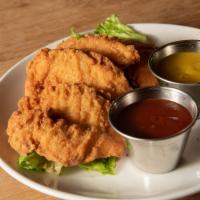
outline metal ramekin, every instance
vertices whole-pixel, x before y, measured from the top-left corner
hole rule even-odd
[[[157,70],[158,64],[162,59],[172,54],[179,52],[200,52],[200,40],[180,40],[182,41],[178,41],[170,43],[169,43],[159,48],[153,52],[149,59],[149,63],[148,63],[150,71],[161,81],[164,86],[166,86],[176,88],[185,92],[191,95],[197,103],[200,108],[200,83],[183,83],[171,81],[164,78],[159,75]]]
[[[187,94],[179,90],[173,88],[163,87],[157,87],[151,88],[139,89],[132,91],[117,99],[113,102],[109,112],[109,121],[113,129],[118,133],[124,137],[129,141],[131,147],[129,153],[130,159],[134,162],[136,166],[145,171],[152,173],[165,173],[170,171],[174,169],[177,165],[181,156],[188,138],[191,129],[197,119],[198,115],[198,108],[196,102]],[[145,99],[164,99],[173,101],[185,107],[189,111],[192,116],[192,122],[183,130],[177,133],[172,136],[158,139],[143,139],[131,136],[119,130],[117,124],[117,117],[120,112],[126,107],[131,104]]]

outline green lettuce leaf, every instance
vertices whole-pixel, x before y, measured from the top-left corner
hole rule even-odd
[[[34,152],[31,153],[27,155],[20,156],[18,161],[19,167],[30,171],[44,171],[48,173],[53,174],[59,175],[62,169],[63,165],[60,164],[52,161],[48,161],[45,157],[41,156]]]
[[[113,175],[116,174],[116,164],[117,158],[115,157],[108,157],[110,158],[105,158],[97,159],[94,161],[84,164],[79,165],[79,167],[88,171],[96,171],[103,174],[109,174]]]
[[[35,152],[33,152],[29,154],[24,156],[24,155],[19,157],[18,163],[20,168],[31,171],[43,172],[42,171],[52,174],[58,175],[60,174],[63,167],[63,165],[52,161],[48,161],[45,157],[39,155]],[[79,165],[79,167],[88,171],[95,171],[99,172],[103,174],[110,174],[115,175],[116,165],[117,158],[113,157],[108,157],[110,158],[106,158],[98,159],[89,163]]]
[[[85,35],[74,31],[74,30],[72,27],[70,30],[70,36],[75,38],[78,39],[79,39]]]
[[[60,174],[63,167],[63,165],[62,164],[51,161],[49,161],[45,163],[43,167],[44,171],[50,174],[60,175],[58,174]]]
[[[159,80],[159,81],[159,85],[163,87],[166,86],[168,85],[164,82],[165,81]]]
[[[133,148],[131,143],[130,143],[128,139],[124,140],[126,141],[128,153],[133,149],[131,148]]]
[[[90,34],[102,35],[111,37],[115,37],[123,41],[133,41],[145,43],[149,42],[147,36],[139,32],[138,32],[132,27],[122,23],[116,15],[111,15],[110,17],[106,18],[106,20],[98,25],[93,33]],[[85,35],[77,32],[75,32],[73,28],[71,28],[70,33],[71,37],[73,37],[79,39]]]
[[[110,17],[106,18],[106,20],[98,25],[94,33],[96,34],[108,36],[115,37],[119,38],[119,39],[127,41],[127,40],[131,40],[140,42],[145,43],[148,41],[147,37],[143,34],[136,31],[134,28],[120,22],[120,21],[116,15],[111,15]]]
[[[27,155],[22,155],[20,156],[18,161],[19,165],[21,168],[33,171],[42,171],[43,169],[43,165],[45,164],[46,160],[44,157],[40,156],[34,152],[31,153]]]

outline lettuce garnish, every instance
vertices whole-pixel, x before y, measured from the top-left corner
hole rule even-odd
[[[88,171],[96,171],[102,174],[108,174],[112,175],[116,174],[116,164],[117,158],[115,157],[111,157],[107,158],[103,158],[97,159],[94,161],[84,164],[79,165],[79,167]]]
[[[52,161],[48,161],[45,157],[41,156],[34,152],[31,153],[26,155],[22,155],[20,156],[18,161],[19,167],[30,171],[37,171],[39,172],[44,171],[48,173],[53,174],[59,175],[62,169],[63,165]]]
[[[72,27],[70,30],[70,36],[75,38],[78,39],[79,39],[85,35],[74,31],[74,30]]]
[[[122,23],[116,15],[111,15],[110,17],[106,18],[106,20],[98,25],[95,30],[91,34],[101,35],[111,37],[115,37],[123,41],[134,41],[144,43],[148,42],[148,40],[147,36],[139,32],[138,32],[132,27],[128,25]],[[71,37],[73,37],[79,39],[85,35],[74,31],[73,27],[72,29],[71,27],[70,33]]]
[[[35,152],[33,152],[27,155],[20,156],[18,161],[19,165],[20,168],[25,169],[30,171],[41,172],[43,171],[48,173],[58,175],[60,174],[63,167],[63,165],[52,161],[48,161],[45,157],[39,155]],[[79,167],[88,171],[96,171],[103,174],[110,174],[114,175],[115,174],[116,166],[116,158],[114,157],[110,157],[108,158],[104,158],[98,159],[89,163],[79,165]]]
[[[96,34],[108,36],[113,37],[117,37],[118,39],[127,41],[131,40],[144,43],[148,40],[146,35],[143,34],[138,32],[132,27],[122,23],[116,15],[111,15],[110,17],[106,18],[106,20],[98,25],[94,33]]]

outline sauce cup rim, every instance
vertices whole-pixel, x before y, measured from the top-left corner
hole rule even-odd
[[[180,40],[168,43],[164,45],[163,45],[152,52],[148,60],[148,67],[151,72],[155,77],[164,82],[170,83],[173,84],[187,86],[185,85],[192,86],[200,86],[200,82],[195,82],[187,83],[172,81],[168,79],[164,78],[157,73],[156,70],[153,69],[152,64],[152,60],[155,54],[156,53],[160,51],[168,46],[181,44],[184,43],[200,43],[200,40],[194,40],[190,39],[192,40]],[[190,51],[193,52],[200,52],[200,51]],[[176,51],[179,52],[183,52],[181,51]]]
[[[119,134],[125,138],[127,139],[141,141],[152,142],[156,142],[161,141],[168,140],[182,134],[183,133],[191,129],[197,120],[199,115],[199,109],[196,102],[194,100],[190,95],[180,90],[174,88],[168,87],[151,87],[147,88],[142,88],[136,89],[132,91],[128,92],[114,100],[111,105],[110,110],[109,108],[108,119],[109,123],[114,130]],[[181,93],[191,99],[194,103],[196,112],[194,117],[192,118],[192,122],[188,124],[185,128],[172,135],[164,137],[158,138],[141,138],[132,136],[126,133],[121,131],[116,127],[112,121],[111,117],[111,113],[113,112],[115,104],[116,104],[124,98],[131,93],[139,92],[143,90],[143,91],[148,90],[153,90],[151,89],[164,90],[173,90],[177,92]],[[164,101],[164,98],[154,98],[157,99],[163,99]],[[154,99],[153,96],[152,98],[148,98],[150,99]],[[171,100],[169,101],[173,101],[173,102],[175,101]],[[143,101],[145,99],[144,97]],[[178,104],[182,105],[179,103],[178,103]],[[132,102],[135,103],[137,102]],[[188,110],[187,107],[186,109]],[[146,99],[148,99],[147,97]]]

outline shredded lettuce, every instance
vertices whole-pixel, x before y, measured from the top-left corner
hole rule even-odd
[[[129,140],[126,139],[125,141],[126,141],[128,153],[132,150],[132,145],[129,141]]]
[[[33,171],[43,171],[43,165],[46,163],[46,159],[44,157],[40,156],[34,152],[32,153],[31,153],[27,155],[22,155],[20,156],[18,161],[19,165],[21,168]]]
[[[50,174],[60,175],[61,171],[62,171],[63,165],[59,163],[51,161],[48,161],[43,167],[44,171]]]
[[[31,171],[41,172],[43,171],[48,173],[51,174],[59,175],[60,174],[63,167],[63,165],[52,161],[48,161],[45,157],[39,155],[35,152],[33,152],[27,155],[21,155],[19,158],[18,163],[20,168]],[[98,159],[89,163],[79,165],[80,168],[89,171],[95,171],[99,172],[103,174],[110,174],[114,175],[115,174],[116,164],[116,160],[118,160],[114,157],[108,157],[110,158],[106,158]]]
[[[144,43],[150,42],[149,41],[147,37],[147,36],[137,31],[132,27],[128,25],[121,23],[121,22],[117,16],[113,14],[110,17],[106,18],[106,20],[98,25],[97,26],[93,33],[90,34],[102,35],[111,37],[115,37],[123,41],[134,41]],[[71,27],[70,32],[71,37],[73,37],[77,39],[79,39],[85,35],[74,31],[73,27],[72,29]]]
[[[111,15],[110,17],[106,18],[106,20],[98,25],[94,33],[96,34],[108,36],[115,37],[119,38],[119,39],[127,41],[127,40],[131,40],[140,42],[144,43],[148,41],[147,37],[143,34],[138,32],[132,27],[122,23],[120,21],[116,15]]]
[[[79,165],[79,167],[88,171],[96,171],[100,173],[106,175],[104,174],[109,174],[113,175],[116,174],[116,164],[117,158],[115,157],[108,157],[110,158],[105,158],[97,159],[94,161],[84,164]]]
[[[163,86],[167,86],[167,85],[164,81],[160,80],[159,81],[159,85],[165,87]]]
[[[78,39],[79,39],[85,35],[82,34],[77,32],[76,33],[72,27],[70,30],[70,36],[75,38]]]
[[[19,167],[30,171],[39,171],[37,172],[43,171],[47,172],[47,173],[59,175],[62,169],[63,165],[56,163],[52,161],[48,161],[47,159],[42,156],[41,156],[34,152],[31,153],[27,155],[22,155],[20,156],[18,161]]]

